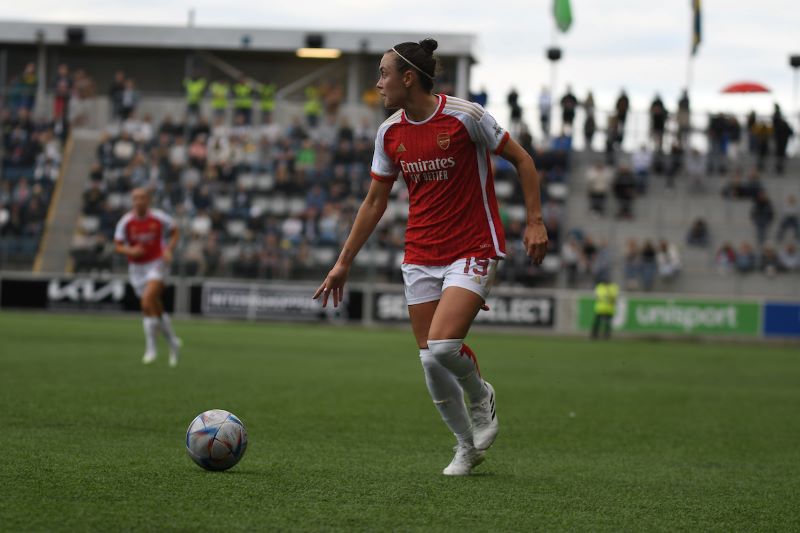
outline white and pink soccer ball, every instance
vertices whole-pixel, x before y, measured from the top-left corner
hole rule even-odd
[[[206,470],[217,471],[227,470],[237,464],[245,454],[248,442],[246,429],[240,419],[228,411],[217,409],[213,409],[200,414],[190,423],[186,436],[186,445],[187,453],[195,463]]]

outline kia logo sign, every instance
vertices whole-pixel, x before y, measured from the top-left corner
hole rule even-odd
[[[48,301],[55,302],[94,303],[109,302],[122,302],[125,294],[125,282],[118,280],[113,280],[102,282],[98,282],[88,278],[77,278],[70,281],[51,280],[48,286]]]

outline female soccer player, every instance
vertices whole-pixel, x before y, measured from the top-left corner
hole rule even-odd
[[[169,364],[173,367],[177,365],[181,341],[175,334],[169,317],[163,309],[162,299],[164,270],[172,258],[172,253],[178,241],[178,231],[170,217],[160,210],[150,208],[150,194],[147,189],[137,188],[132,191],[133,209],[122,217],[117,225],[114,238],[116,251],[126,256],[129,262],[129,280],[141,302],[146,346],[143,363],[148,364],[154,362],[157,356],[156,339],[159,327],[170,346]],[[164,248],[163,240],[168,235],[170,240]]]
[[[338,307],[351,264],[384,213],[394,181],[400,172],[408,186],[410,203],[402,268],[407,304],[429,392],[445,423],[458,439],[453,460],[442,472],[446,475],[467,475],[482,461],[498,430],[493,387],[482,378],[474,352],[462,342],[478,312],[485,304],[500,259],[505,256],[505,241],[494,191],[490,153],[501,155],[517,168],[527,210],[527,223],[523,240],[528,255],[539,265],[546,253],[547,235],[541,214],[539,178],[532,159],[481,106],[461,99],[432,93],[437,67],[436,40],[426,39],[418,43],[408,42],[396,45],[382,56],[377,86],[387,108],[400,108],[378,129],[371,171],[373,180],[337,261],[315,294],[325,308],[330,297]],[[464,400],[464,392],[469,400],[469,411]]]

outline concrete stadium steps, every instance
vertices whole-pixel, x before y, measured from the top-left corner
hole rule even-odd
[[[72,240],[82,209],[82,196],[86,186],[92,165],[95,160],[97,147],[100,137],[100,130],[76,129],[71,133],[70,141],[64,156],[64,167],[62,171],[59,192],[54,199],[53,211],[50,215],[34,270],[41,272],[61,273],[66,271],[68,267]]]
[[[627,241],[634,238],[640,245],[646,238],[655,242],[663,238],[679,246],[682,263],[682,275],[669,284],[659,282],[658,291],[695,292],[706,294],[756,294],[775,297],[791,297],[800,295],[800,283],[787,283],[797,275],[785,272],[772,279],[762,274],[738,275],[725,275],[718,272],[714,264],[715,252],[723,242],[730,242],[735,248],[745,241],[755,245],[756,234],[750,218],[751,200],[734,200],[723,198],[720,192],[731,176],[709,176],[705,178],[706,192],[698,194],[688,190],[687,178],[680,174],[676,179],[676,189],[668,190],[664,176],[650,175],[647,193],[633,201],[633,220],[616,219],[618,205],[612,193],[607,199],[605,216],[596,215],[590,211],[585,171],[596,161],[605,157],[601,153],[575,152],[572,159],[564,229],[578,229],[597,242],[606,241],[612,246],[615,278],[621,280],[622,264]],[[785,175],[779,176],[773,172],[772,160],[768,158],[766,171],[761,174],[761,182],[773,203],[776,213],[775,221],[770,230],[770,236],[774,237],[784,200],[789,193],[800,197],[800,160],[787,160]],[[705,249],[693,248],[686,245],[686,235],[693,221],[701,216],[709,225],[710,245]],[[749,159],[740,163],[745,172],[755,164]]]

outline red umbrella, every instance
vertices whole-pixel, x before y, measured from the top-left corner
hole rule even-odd
[[[771,92],[769,88],[761,84],[754,82],[738,82],[725,87],[721,92],[730,94],[735,93],[767,93]]]

